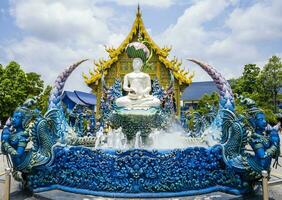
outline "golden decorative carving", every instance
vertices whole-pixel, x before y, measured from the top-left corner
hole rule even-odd
[[[175,58],[168,60],[167,57],[171,49],[171,47],[164,46],[166,47],[161,48],[152,40],[147,31],[144,25],[141,14],[139,7],[136,14],[136,17],[130,32],[126,38],[121,44],[118,48],[108,47],[105,48],[109,55],[110,59],[106,60],[102,59],[94,62],[95,67],[93,71],[89,71],[89,76],[83,74],[84,81],[90,88],[91,86],[93,92],[97,95],[97,99],[100,99],[101,95],[101,86],[100,81],[103,73],[104,74],[106,83],[108,84],[113,82],[114,78],[120,78],[122,79],[124,75],[130,71],[131,61],[125,54],[125,49],[128,44],[141,38],[146,42],[146,44],[153,53],[152,59],[151,60],[154,65],[152,69],[148,69],[146,72],[150,74],[151,78],[158,77],[163,87],[165,87],[169,84],[170,80],[169,70],[171,70],[175,79],[175,97],[177,106],[177,110],[179,111],[180,99],[180,92],[184,90],[192,81],[194,74],[184,70],[180,68],[182,63]],[[124,70],[124,67],[129,68]]]

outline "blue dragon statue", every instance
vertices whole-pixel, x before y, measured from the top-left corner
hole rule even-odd
[[[83,60],[70,66],[63,72],[57,78],[49,99],[48,111],[43,116],[37,109],[33,110],[30,107],[35,104],[37,98],[29,99],[21,106],[16,109],[13,114],[11,120],[7,122],[2,132],[1,141],[2,142],[1,149],[5,154],[11,157],[13,168],[17,171],[29,172],[34,167],[43,165],[49,162],[52,156],[52,146],[58,142],[65,143],[79,143],[79,142],[76,136],[70,137],[74,132],[67,123],[61,104],[61,98],[65,82],[73,70],[77,68],[80,64],[87,60]],[[31,149],[27,149],[27,145],[31,141],[33,145]]]
[[[2,151],[6,154],[11,156],[12,163],[15,170],[20,171],[28,171],[33,167],[45,164],[50,160],[51,156],[51,150],[52,146],[56,143],[56,140],[60,138],[60,128],[57,123],[58,113],[56,110],[50,110],[43,116],[36,110],[32,110],[28,108],[32,104],[27,105],[25,102],[23,105],[17,108],[13,114],[11,121],[11,124],[7,123],[2,133]],[[27,151],[27,145],[31,140],[33,144],[33,148]]]
[[[219,91],[220,98],[219,107],[219,111],[212,124],[211,125],[220,129],[221,134],[219,138],[215,138],[223,150],[223,159],[228,166],[236,171],[240,172],[247,180],[255,180],[261,177],[261,170],[270,170],[271,159],[275,159],[273,166],[279,165],[278,160],[280,153],[280,140],[278,132],[278,126],[272,127],[266,123],[265,113],[258,108],[253,100],[239,96],[240,102],[248,107],[246,117],[234,113],[235,110],[234,97],[231,87],[224,77],[214,68],[207,64],[202,63],[196,60],[191,59],[189,60],[197,64],[208,73],[215,83]],[[249,144],[254,152],[255,156],[246,151],[246,145]],[[245,124],[245,118],[249,122]],[[203,123],[204,125],[199,126],[200,128],[206,125]],[[251,130],[247,128],[251,126]]]
[[[266,123],[265,115],[256,105],[252,103],[252,105],[248,105],[247,116],[247,120],[249,124],[244,123],[244,117],[235,115],[232,111],[228,110],[221,110],[223,120],[222,129],[222,139],[221,144],[223,148],[224,155],[224,159],[227,164],[236,171],[241,172],[249,179],[257,179],[261,177],[262,170],[266,170],[269,171],[272,159],[275,159],[273,166],[277,167],[278,163],[278,158],[280,154],[280,141],[278,131],[278,127],[272,127]],[[251,147],[254,155],[246,152],[246,146],[248,143]],[[252,128],[248,130],[248,124]]]
[[[102,115],[100,119],[100,122],[104,128],[104,126],[106,121],[108,121],[110,117],[111,113],[112,110],[116,108],[115,100],[120,97],[122,96],[121,81],[120,79],[116,79],[114,83],[111,87],[107,87],[106,82],[105,84],[104,76],[102,76],[102,83],[103,91],[101,99],[101,103],[100,107]]]
[[[202,115],[198,112],[194,112],[188,116],[187,115],[188,120],[192,119],[192,127],[188,127],[190,128],[190,135],[193,137],[200,137],[204,132],[213,122],[217,114],[217,111],[213,106],[207,105],[208,109],[209,107],[209,112],[206,114]]]

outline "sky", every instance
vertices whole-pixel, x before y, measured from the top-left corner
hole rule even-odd
[[[160,46],[172,46],[170,58],[177,57],[181,62],[184,69],[195,73],[194,81],[205,81],[211,79],[200,68],[189,62],[187,58],[197,59],[216,67],[226,79],[239,77],[243,70],[244,64],[255,63],[262,67],[273,54],[282,57],[282,0],[276,0],[153,0],[11,0],[0,0],[0,64],[5,66],[13,60],[19,63],[25,71],[29,72],[33,71],[41,74],[46,84],[52,84],[58,74],[68,66],[84,58],[90,59],[72,73],[64,89],[71,90],[91,91],[84,82],[82,76],[82,72],[87,73],[94,68],[93,61],[102,58],[107,59],[108,55],[105,50],[105,46],[117,47],[128,35],[134,20],[138,3],[140,4],[143,20],[146,27],[153,40]]]

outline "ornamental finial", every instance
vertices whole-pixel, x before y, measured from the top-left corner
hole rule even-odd
[[[135,15],[140,16],[141,16],[140,5],[138,2],[137,10],[137,14]]]

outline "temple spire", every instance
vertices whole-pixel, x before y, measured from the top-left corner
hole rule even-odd
[[[141,16],[141,12],[139,2],[137,8],[137,13],[136,14],[137,16]]]

